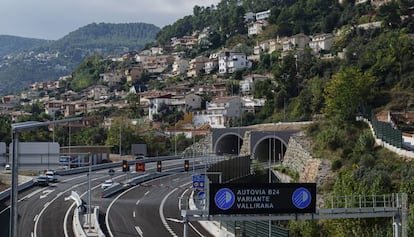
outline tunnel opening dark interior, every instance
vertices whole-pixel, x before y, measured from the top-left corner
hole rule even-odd
[[[219,155],[238,155],[240,154],[240,150],[243,144],[243,139],[242,139],[236,135],[227,135],[222,138],[221,138],[216,147],[216,154]]]
[[[281,140],[280,140],[276,138],[266,138],[261,141],[256,147],[255,151],[253,151],[254,153],[254,158],[259,161],[262,162],[269,162],[274,163],[279,162],[283,160],[283,157],[286,152],[286,147]]]

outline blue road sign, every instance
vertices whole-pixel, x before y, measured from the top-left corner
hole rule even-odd
[[[233,192],[229,189],[227,188],[223,188],[216,192],[216,194],[214,200],[217,207],[222,210],[226,210],[230,209],[233,205],[235,201],[235,196]]]
[[[295,190],[292,196],[292,201],[295,206],[300,209],[302,209],[306,208],[310,205],[312,198],[311,194],[308,189],[302,187]]]
[[[200,191],[198,194],[198,198],[201,199],[205,199],[206,197],[206,193],[204,191]]]
[[[192,185],[194,189],[204,189],[205,187],[205,175],[194,175],[192,176],[193,182],[192,180]]]
[[[224,214],[235,215],[242,214],[267,214],[290,213],[315,213],[316,209],[316,183],[269,183],[237,183],[217,184],[213,183],[209,185],[209,215]]]

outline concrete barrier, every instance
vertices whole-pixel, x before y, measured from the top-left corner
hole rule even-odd
[[[20,184],[18,186],[18,192],[22,191],[33,186],[34,182],[33,183],[33,178],[25,176],[19,176],[19,180],[24,179],[24,181]],[[11,194],[11,188],[9,188],[0,193],[0,201],[2,201],[5,199],[9,198]]]
[[[73,232],[76,237],[87,237],[87,236],[83,230],[83,228],[81,222],[78,208],[75,208],[73,218]]]

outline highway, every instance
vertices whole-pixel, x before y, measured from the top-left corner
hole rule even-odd
[[[183,223],[180,222],[181,218],[179,208],[179,201],[181,197],[189,197],[191,190],[191,183],[192,173],[183,173],[159,178],[131,188],[116,197],[111,204],[107,212],[107,218],[108,236],[179,236],[183,236]],[[194,223],[189,226],[195,227],[196,231],[192,228],[189,228],[188,236],[212,236],[197,224],[199,223]]]
[[[133,171],[127,176],[120,167],[115,169],[115,174],[110,177],[108,170],[94,171],[91,176],[91,205],[100,207],[102,217],[100,221],[102,229],[111,236],[121,237],[126,236],[171,236],[170,228],[181,237],[183,224],[169,220],[181,220],[178,208],[178,197],[184,193],[189,193],[186,188],[190,186],[191,172],[168,176],[133,187],[123,193],[107,198],[101,198],[101,185],[104,180],[111,178],[116,182],[122,183],[129,179],[141,175]],[[70,195],[72,191],[76,191],[84,201],[88,201],[88,177],[87,173],[59,177],[59,182],[53,183],[47,187],[39,187],[35,186],[19,193],[18,198],[18,236],[30,236],[34,237],[53,236],[59,236],[72,237],[72,220],[74,207],[73,200],[64,200]],[[0,204],[0,219],[3,228],[0,228],[0,236],[8,236],[9,220],[9,199]],[[163,162],[163,167],[182,166],[183,160]],[[155,172],[155,163],[147,163],[147,172]],[[164,219],[160,218],[160,205],[163,206]],[[201,236],[192,231],[189,236]],[[105,228],[105,219],[108,220],[109,228]],[[105,213],[109,209],[109,216],[105,218]],[[163,198],[168,195],[167,199]]]

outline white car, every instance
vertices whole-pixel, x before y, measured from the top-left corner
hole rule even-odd
[[[6,164],[5,166],[5,170],[11,170],[11,165],[10,164]]]
[[[106,180],[103,184],[102,182],[101,188],[104,189],[111,187],[114,183],[113,182],[110,178],[109,180]]]
[[[47,177],[49,182],[57,182],[58,180],[54,171],[49,170],[45,172],[46,177]]]

